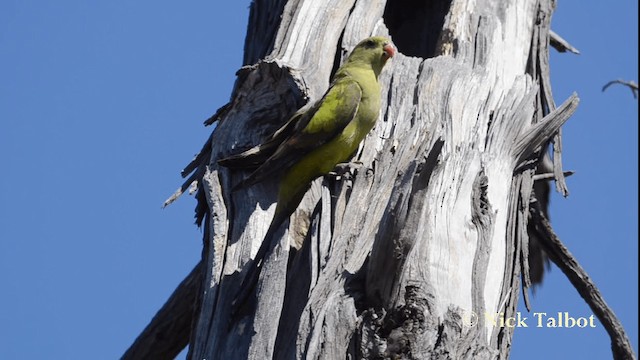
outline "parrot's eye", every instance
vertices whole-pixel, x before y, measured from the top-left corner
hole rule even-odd
[[[365,47],[370,48],[374,48],[375,46],[375,41],[371,39],[365,42]]]

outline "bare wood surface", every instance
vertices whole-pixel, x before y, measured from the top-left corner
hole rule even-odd
[[[570,52],[574,54],[580,54],[580,51],[573,46],[567,41],[555,32],[551,30],[549,31],[550,41],[550,45],[555,48],[559,52]]]

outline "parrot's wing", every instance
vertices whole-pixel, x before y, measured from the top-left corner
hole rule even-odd
[[[301,121],[307,123],[308,119],[305,122],[305,117],[311,117],[319,107],[320,101],[303,107],[290,117],[288,121],[277,130],[264,142],[254,147],[237,154],[218,160],[218,164],[228,168],[236,169],[257,168],[269,158],[277,149],[295,130],[297,124]]]
[[[301,116],[295,124],[294,132],[276,149],[274,153],[247,178],[234,187],[238,188],[254,184],[293,165],[302,158],[305,154],[329,141],[342,132],[347,125],[353,120],[357,112],[362,96],[362,90],[358,83],[350,79],[342,79],[331,87],[320,102],[312,116]]]
[[[319,106],[312,117],[299,122],[293,135],[287,142],[299,144],[294,147],[304,149],[304,148],[313,149],[329,141],[342,132],[347,125],[352,121],[358,110],[362,96],[362,90],[359,84],[351,78],[347,78],[340,81],[332,85],[320,102]]]

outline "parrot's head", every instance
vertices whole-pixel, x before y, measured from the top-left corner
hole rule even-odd
[[[353,50],[346,62],[349,63],[369,64],[373,69],[377,77],[379,75],[387,60],[395,55],[396,49],[389,39],[382,37],[371,37],[361,41]]]

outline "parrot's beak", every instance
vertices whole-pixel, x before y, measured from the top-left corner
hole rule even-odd
[[[384,55],[383,53],[384,60],[386,60],[393,57],[396,53],[396,49],[395,48],[392,44],[388,43],[385,43],[383,47]]]

